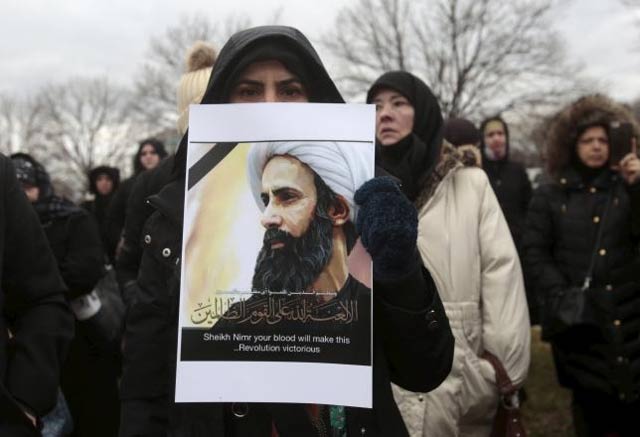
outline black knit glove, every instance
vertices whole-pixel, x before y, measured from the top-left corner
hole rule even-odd
[[[372,257],[374,268],[374,278],[379,279],[394,279],[402,277],[415,269],[419,261],[416,244],[418,219],[416,209],[408,199],[401,191],[396,182],[391,177],[382,177],[369,180],[356,191],[354,199],[360,208],[356,222],[356,227],[363,245]]]

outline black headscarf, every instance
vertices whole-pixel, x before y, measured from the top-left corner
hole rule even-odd
[[[331,103],[345,103],[343,99],[324,67],[320,58],[307,38],[295,28],[284,26],[260,26],[238,32],[231,37],[221,50],[211,74],[209,82],[201,103],[227,103],[233,86],[241,73],[253,62],[272,60],[278,60],[289,70],[300,79],[309,97],[310,102]],[[175,159],[174,178],[183,177],[185,172],[188,131],[181,140]]]
[[[439,159],[442,141],[443,120],[439,104],[434,94],[424,82],[410,73],[403,71],[393,71],[384,74],[374,82],[367,94],[367,103],[371,103],[379,89],[391,89],[398,92],[408,99],[414,109],[414,120],[412,134],[404,138],[394,145],[383,146],[376,144],[376,163],[394,176],[399,178],[402,183],[402,190],[411,201],[415,200],[425,180],[435,167]]]

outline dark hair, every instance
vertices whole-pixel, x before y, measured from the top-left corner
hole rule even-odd
[[[319,216],[323,218],[329,219],[329,211],[331,207],[336,205],[340,200],[338,196],[324,181],[317,173],[313,172],[317,198],[316,213]],[[348,254],[352,250],[355,245],[357,238],[357,233],[353,222],[349,220],[344,224],[343,229],[345,234]]]
[[[145,170],[140,161],[140,158],[142,150],[145,145],[151,145],[155,150],[161,160],[165,158],[168,155],[165,148],[164,143],[160,140],[156,138],[151,137],[143,140],[139,142],[138,150],[134,157],[133,165],[134,169],[134,174],[137,174]]]

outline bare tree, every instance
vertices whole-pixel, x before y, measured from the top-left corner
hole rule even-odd
[[[0,152],[4,153],[8,155],[21,151],[31,151],[35,145],[42,141],[44,132],[42,124],[42,107],[33,99],[26,99],[22,100],[8,95],[0,95]]]
[[[185,57],[189,48],[198,40],[206,41],[220,47],[231,34],[250,25],[250,21],[244,17],[231,16],[217,23],[211,22],[201,15],[183,16],[176,25],[169,27],[161,36],[153,36],[150,40],[148,53],[142,67],[142,73],[135,82],[135,99],[134,106],[138,115],[144,120],[159,130],[168,128],[173,130],[177,118],[176,109],[176,88],[180,77],[184,70]]]
[[[554,0],[515,0],[507,2],[500,0],[435,0],[416,2],[405,0],[360,0],[356,5],[348,7],[338,16],[333,32],[321,38],[324,45],[341,63],[341,73],[337,80],[350,96],[361,94],[382,72],[399,69],[410,71],[422,78],[431,86],[447,116],[464,116],[477,119],[486,115],[510,111],[528,113],[533,108],[554,106],[558,99],[577,92],[577,70],[566,62],[560,39],[551,24]]]
[[[35,97],[39,110],[39,123],[42,130],[40,141],[31,148],[44,162],[48,170],[68,185],[79,191],[84,191],[88,171],[96,165],[108,164],[120,167],[129,163],[129,158],[135,147],[134,139],[146,134],[136,125],[131,116],[130,93],[126,90],[109,83],[107,79],[83,79],[77,78],[62,84],[45,86]]]

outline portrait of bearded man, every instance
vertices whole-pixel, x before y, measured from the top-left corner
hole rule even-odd
[[[252,295],[247,300],[233,304],[212,328],[212,332],[253,334],[270,333],[344,336],[350,346],[349,354],[340,348],[323,348],[321,353],[296,353],[295,360],[366,364],[370,362],[371,316],[371,290],[350,273],[349,255],[355,246],[357,238],[355,226],[357,207],[353,199],[356,189],[373,175],[372,147],[369,153],[366,145],[329,142],[284,142],[252,143],[247,156],[247,176],[254,200],[261,212],[260,223],[264,229],[263,244],[257,255],[252,281]],[[262,353],[260,360],[286,360],[286,354],[276,353],[272,354]],[[239,358],[230,352],[223,352],[219,347],[215,354],[222,359]]]
[[[326,301],[338,293],[350,279],[347,259],[357,239],[354,223],[357,209],[352,197],[361,180],[365,180],[372,172],[361,145],[334,143],[274,142],[265,144],[257,143],[251,146],[248,157],[248,176],[253,196],[262,213],[261,224],[265,229],[263,245],[258,255],[252,283],[253,291],[282,292],[292,294],[315,294],[318,301]]]

